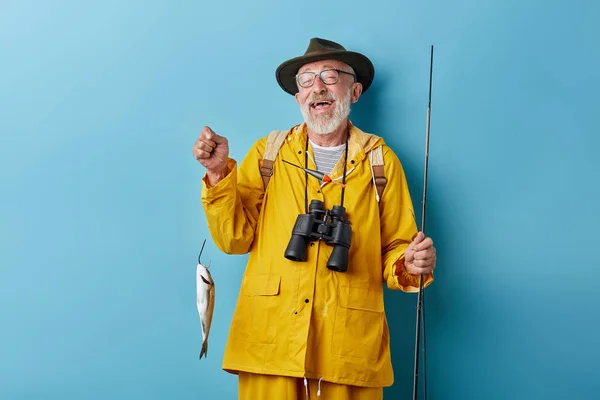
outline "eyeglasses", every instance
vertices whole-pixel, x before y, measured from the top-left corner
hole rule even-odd
[[[296,75],[296,80],[299,86],[304,88],[311,87],[315,82],[317,74],[325,85],[331,85],[336,84],[339,80],[340,73],[342,73],[353,76],[356,82],[356,77],[354,74],[344,71],[336,69],[328,69],[322,71],[318,73],[314,72],[306,72]]]

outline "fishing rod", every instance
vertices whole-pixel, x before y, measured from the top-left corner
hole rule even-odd
[[[203,252],[204,247],[206,242],[206,239],[205,239],[202,245],[200,252],[198,256],[198,264],[202,264],[201,261],[201,256]]]
[[[414,367],[413,400],[418,400],[419,359],[421,332],[421,323],[423,326],[423,350],[424,372],[424,398],[427,399],[427,382],[426,378],[427,374],[426,359],[426,340],[425,321],[423,276],[421,273],[419,280],[419,289],[417,301],[416,324],[415,350]],[[422,215],[421,228],[424,235],[425,235],[426,202],[427,194],[428,163],[429,151],[430,123],[432,83],[433,55],[433,44],[431,48],[429,84],[429,99],[427,111],[426,134],[425,162],[424,171],[424,182],[422,206]]]

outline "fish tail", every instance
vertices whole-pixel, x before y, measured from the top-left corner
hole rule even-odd
[[[200,352],[199,359],[202,359],[203,355],[206,358],[208,350],[208,339],[205,341],[204,341]]]

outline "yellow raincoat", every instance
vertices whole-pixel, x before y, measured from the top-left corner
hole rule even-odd
[[[316,198],[322,201],[327,210],[341,202],[341,186],[333,183],[321,185],[317,179],[309,176],[306,182],[304,172],[281,160],[304,166],[307,139],[305,123],[291,128],[274,164],[273,175],[265,193],[259,169],[267,138],[258,139],[238,167],[236,160],[228,159],[229,174],[212,188],[203,178],[202,201],[211,235],[217,247],[227,254],[243,254],[250,252],[230,330],[223,361],[223,370],[234,373],[240,371],[317,379],[340,384],[373,387],[390,386],[393,382],[388,326],[384,310],[383,285],[408,292],[418,291],[419,276],[408,275],[403,265],[404,250],[418,232],[408,188],[400,161],[380,137],[363,132],[350,123],[345,199],[346,217],[351,223],[352,233],[347,272],[333,272],[325,266],[333,248],[322,241],[311,243],[307,248],[307,262],[289,261],[283,256],[298,214],[305,213],[305,184],[307,188],[307,203]],[[378,204],[367,152],[377,146],[383,146],[385,172],[388,182],[382,198]],[[330,175],[333,180],[341,182],[344,160],[343,156]],[[316,169],[309,146],[308,168]],[[424,284],[431,284],[433,276],[427,275]]]

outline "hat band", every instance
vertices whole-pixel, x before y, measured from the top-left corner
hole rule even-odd
[[[320,50],[316,50],[305,54],[305,56],[311,55],[315,54],[324,53],[330,52],[330,50],[327,50],[324,49]]]

